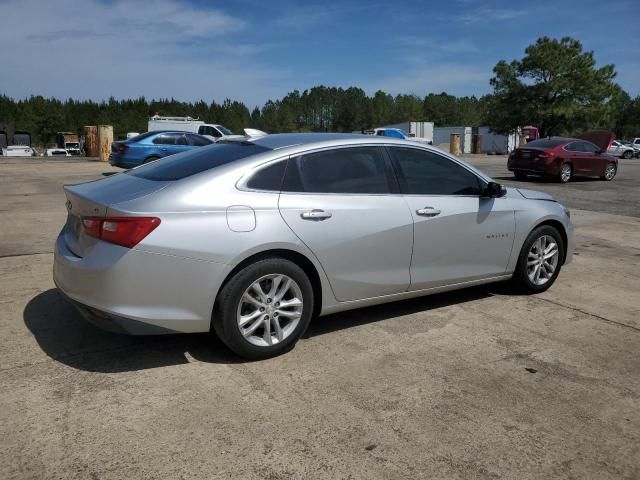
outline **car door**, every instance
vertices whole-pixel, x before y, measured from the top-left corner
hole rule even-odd
[[[604,170],[604,161],[601,156],[600,148],[590,142],[585,141],[581,141],[580,144],[582,168],[580,172],[586,175],[601,175]]]
[[[389,152],[398,175],[401,191],[410,209],[414,223],[414,243],[411,267],[411,290],[419,290],[499,276],[505,273],[513,244],[515,228],[515,214],[509,198],[487,198],[481,197],[487,183],[462,164],[436,152],[418,148],[389,146]]]
[[[397,193],[397,186],[383,145],[330,148],[289,158],[279,200],[279,208],[284,221],[318,259],[326,273],[338,301],[347,301],[387,295],[406,291],[410,282],[409,274],[413,234],[413,221],[404,199]]]

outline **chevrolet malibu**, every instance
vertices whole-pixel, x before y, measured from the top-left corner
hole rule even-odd
[[[267,358],[291,350],[314,316],[510,279],[525,293],[543,292],[554,283],[562,267],[573,259],[573,230],[568,210],[545,193],[501,186],[475,168],[428,145],[382,137],[330,134],[280,134],[234,143],[212,145],[176,155],[93,182],[65,186],[68,217],[55,245],[54,279],[57,286],[88,320],[109,330],[134,334],[214,331],[228,347],[242,357],[253,359]]]

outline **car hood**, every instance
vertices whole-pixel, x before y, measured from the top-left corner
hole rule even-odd
[[[528,189],[517,188],[518,192],[524,197],[528,199],[555,201],[552,195],[547,193]]]
[[[577,137],[577,138],[588,141],[594,144],[599,147],[603,151],[607,151],[615,138],[615,135],[613,131],[604,129],[598,129],[594,130],[591,130],[584,133]]]

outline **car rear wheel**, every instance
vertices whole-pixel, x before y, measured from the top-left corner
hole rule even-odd
[[[523,172],[518,171],[514,171],[514,175],[517,180],[526,180],[527,178],[527,174]]]
[[[216,333],[227,346],[238,355],[246,359],[255,360],[273,357],[291,350],[308,326],[312,315],[314,298],[311,282],[303,270],[293,262],[280,258],[266,258],[250,265],[236,273],[223,288],[218,297],[214,313],[213,326]]]
[[[559,175],[559,181],[562,183],[566,183],[570,181],[571,179],[573,174],[573,170],[571,165],[567,163],[566,163],[561,166],[561,167]]]
[[[556,228],[548,225],[544,225],[533,230],[527,238],[522,247],[513,279],[523,292],[530,293],[538,293],[547,290],[555,281],[560,271],[564,257],[564,245],[562,237]]]
[[[622,154],[622,158],[625,159],[629,159],[633,157],[633,152],[628,150]]]
[[[617,168],[615,164],[613,162],[608,164],[601,178],[602,179],[607,181],[611,181],[615,176],[617,172]]]

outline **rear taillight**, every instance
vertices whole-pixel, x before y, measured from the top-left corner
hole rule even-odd
[[[161,222],[159,218],[153,217],[82,217],[82,223],[85,231],[88,235],[102,240],[111,243],[130,248],[134,247],[158,226]]]
[[[116,148],[119,153],[124,153],[128,151],[129,147],[128,145],[124,144],[118,144],[117,143]]]

